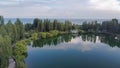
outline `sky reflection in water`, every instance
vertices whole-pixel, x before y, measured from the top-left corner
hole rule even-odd
[[[120,49],[116,46],[112,47],[113,45],[110,46],[108,43],[109,42],[114,42],[109,39],[108,40],[104,37],[106,36],[101,37],[101,36],[90,36],[85,37],[81,36],[72,37],[74,36],[70,36],[66,38],[69,38],[70,40],[66,42],[64,41],[56,45],[52,45],[53,43],[52,41],[51,45],[49,45],[47,44],[42,47],[36,46],[31,47],[33,46],[28,46],[28,56],[25,60],[27,68],[82,68],[80,67],[89,68],[119,68],[120,66]],[[58,41],[60,41],[59,37],[57,40]],[[107,41],[107,44],[106,42]]]

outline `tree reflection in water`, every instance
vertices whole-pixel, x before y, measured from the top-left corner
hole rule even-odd
[[[33,47],[43,47],[45,45],[55,45],[56,46],[58,44],[71,41],[71,40],[73,37],[71,34],[69,35],[64,35],[51,38],[47,39],[44,39],[40,40],[42,39],[34,41],[33,42]]]
[[[39,40],[33,41],[33,45],[31,46],[36,47],[43,47],[45,45],[50,45],[48,46],[52,45],[56,46],[58,44],[67,42],[65,43],[67,43],[71,41],[73,39],[77,37],[81,37],[82,41],[87,41],[95,43],[99,40],[102,44],[103,43],[107,44],[111,47],[116,47],[114,46],[120,47],[120,40],[119,39],[115,39],[115,36],[110,35],[106,35],[100,34],[99,35],[93,34],[86,34],[82,35],[84,34],[80,35],[74,35],[71,34],[67,35],[62,35],[57,37],[46,39]]]

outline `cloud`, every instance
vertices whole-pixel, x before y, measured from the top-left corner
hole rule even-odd
[[[16,5],[18,3],[12,2],[8,1],[10,2],[1,1],[0,4],[1,6],[5,6],[10,5],[8,6],[12,5]]]
[[[118,0],[0,0],[0,15],[2,15],[6,17],[41,17],[45,18],[43,17],[54,18],[114,18],[112,17],[120,18],[120,7],[119,3],[120,3]]]
[[[109,10],[116,11],[120,11],[120,2],[117,0],[90,0],[90,2],[92,6],[94,9],[103,10]]]

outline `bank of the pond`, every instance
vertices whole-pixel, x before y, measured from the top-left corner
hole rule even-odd
[[[41,39],[45,39],[53,37],[60,35],[66,34],[70,34],[72,32],[63,32],[56,30],[51,30],[53,31],[45,32],[37,32],[29,34],[27,34],[27,37],[29,37],[29,39],[34,40]]]
[[[9,64],[8,68],[15,68],[16,64],[15,60],[12,58],[9,59]]]

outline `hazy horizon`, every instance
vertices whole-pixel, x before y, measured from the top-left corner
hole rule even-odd
[[[3,15],[0,15],[1,16],[2,16],[6,19],[18,19],[16,18],[22,19],[26,19],[24,18],[28,19],[32,19],[36,18],[43,19],[91,19],[95,20],[100,19],[105,19],[109,20],[114,19],[120,19],[120,18],[115,17],[107,18],[91,18],[93,17],[89,18],[74,18],[70,17],[72,18],[68,18],[64,17],[66,18],[62,17],[7,17]]]

